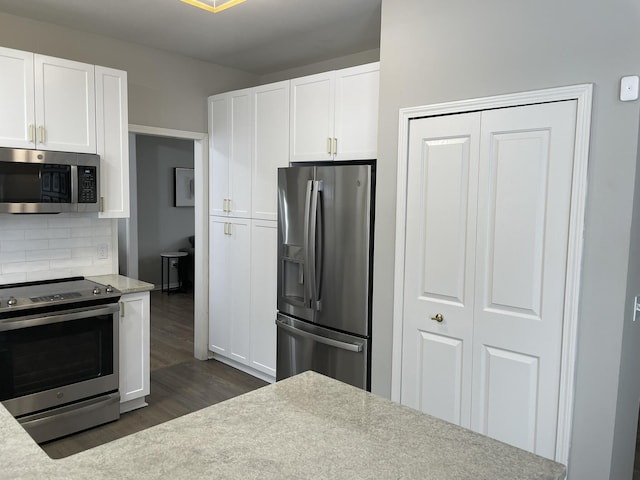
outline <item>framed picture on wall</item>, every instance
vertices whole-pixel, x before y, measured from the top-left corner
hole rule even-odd
[[[174,207],[194,207],[194,169],[190,168],[174,168]]]

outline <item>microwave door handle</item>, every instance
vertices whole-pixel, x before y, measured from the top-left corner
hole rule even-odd
[[[70,181],[71,189],[71,204],[77,206],[78,200],[78,165],[71,165],[71,177]]]
[[[311,201],[313,186],[313,181],[308,179],[306,187],[304,219],[303,244],[304,254],[304,270],[303,274],[304,290],[304,301],[305,307],[309,307],[309,303],[311,300],[312,296],[310,288],[311,278],[310,235],[309,236],[310,229]]]

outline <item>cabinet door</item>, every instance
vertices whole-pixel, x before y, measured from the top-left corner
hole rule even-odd
[[[35,105],[37,124],[37,145],[40,149],[78,152],[83,153],[96,153],[96,132],[94,66],[87,64],[35,54]]]
[[[379,92],[379,62],[336,71],[335,127],[334,132],[335,141],[334,150],[335,160],[377,159],[378,102]]]
[[[124,218],[129,217],[130,206],[129,197],[129,172],[128,127],[127,76],[126,72],[99,66],[95,66],[96,82],[96,127],[97,153],[100,157],[100,194],[102,198],[102,210],[99,215],[102,218]]]
[[[0,146],[14,148],[34,148],[35,142],[34,78],[33,73],[33,53],[0,47]]]
[[[250,326],[250,220],[224,217],[210,217],[209,237],[210,241],[209,254],[210,261],[209,328],[209,350],[244,364],[249,364]]]
[[[121,402],[125,402],[148,395],[150,391],[150,378],[149,363],[150,351],[149,347],[150,309],[149,292],[123,295],[120,300],[119,363],[120,388]]]
[[[226,215],[227,206],[226,200],[229,196],[230,130],[228,121],[229,113],[229,106],[227,93],[209,97],[208,108],[208,125],[210,149],[209,215]]]
[[[253,91],[253,113],[254,117],[253,148],[252,160],[253,164],[252,181],[252,218],[271,220],[277,220],[277,168],[288,166],[289,130],[289,80],[273,84],[256,87]]]
[[[209,97],[209,126],[211,163],[210,176],[210,215],[226,215],[245,218],[250,216],[251,207],[251,89],[237,91]]]
[[[252,196],[251,187],[251,156],[252,134],[251,90],[248,89],[230,93],[230,142],[229,191],[228,214],[232,216],[246,218],[250,217]]]
[[[251,367],[269,375],[275,377],[276,355],[276,327],[275,323],[277,306],[277,222],[254,220],[252,222],[251,239]]]
[[[334,118],[334,72],[328,72],[291,80],[290,107],[291,134],[290,139],[290,161],[316,161],[332,159],[332,146]]]

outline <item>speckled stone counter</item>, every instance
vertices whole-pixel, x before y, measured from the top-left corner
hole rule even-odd
[[[120,275],[111,274],[113,275],[106,275],[87,277],[87,279],[104,285],[111,285],[124,294],[144,292],[149,291],[154,289],[154,285],[146,282]]]
[[[312,372],[308,372],[64,459],[52,460],[39,448],[4,409],[0,407],[0,458],[2,462],[2,478],[47,479],[192,479],[205,478],[228,479],[358,479],[483,480],[518,479],[559,480],[565,477],[564,466],[463,429]]]

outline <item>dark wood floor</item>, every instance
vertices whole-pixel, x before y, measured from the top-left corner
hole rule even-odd
[[[148,407],[123,414],[120,420],[44,444],[42,448],[51,458],[62,458],[167,421],[258,388],[267,384],[262,381],[214,360],[200,361],[193,358],[193,296],[189,292],[169,295],[154,291],[151,295],[151,338],[150,346],[151,394],[147,397]]]

